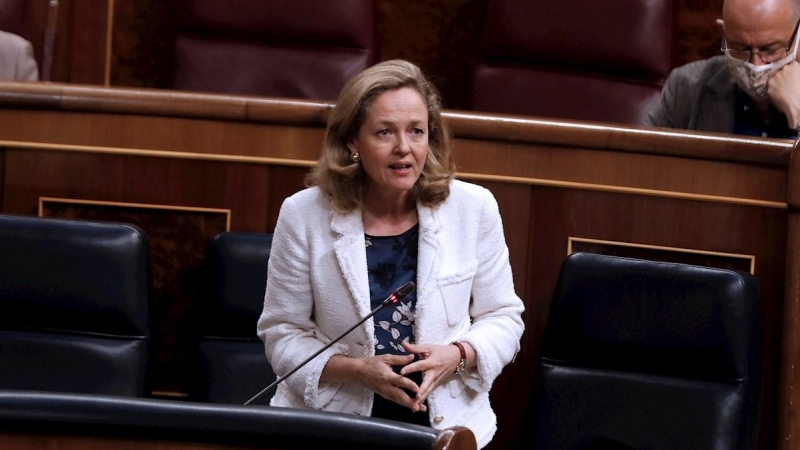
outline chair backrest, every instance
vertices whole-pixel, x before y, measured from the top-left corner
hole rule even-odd
[[[372,63],[374,56],[373,0],[338,0],[334,2],[320,2],[316,0],[230,0],[223,2],[215,0],[178,0],[176,4],[176,19],[174,27],[174,64],[170,89],[324,100],[336,100],[341,89],[347,81]]]
[[[210,244],[206,253],[205,274],[207,285],[206,294],[199,301],[200,317],[196,360],[198,367],[196,378],[191,382],[192,388],[191,397],[199,401],[217,403],[242,404],[276,379],[267,359],[263,344],[256,334],[257,321],[262,311],[266,284],[268,262],[273,235],[262,233],[226,232],[217,235]],[[271,397],[271,392],[257,400],[254,404],[266,404]]]
[[[470,108],[479,111],[540,116],[563,119],[584,120],[637,124],[644,123],[647,113],[658,101],[663,82],[676,62],[673,36],[676,25],[674,10],[676,2],[669,0],[560,0],[490,0],[481,37],[480,55],[473,68]]]
[[[145,397],[149,392],[148,379],[150,327],[150,268],[148,242],[145,235],[136,227],[123,224],[100,223],[18,216],[0,215],[0,352],[0,389],[32,390]]]
[[[727,270],[582,253],[570,255],[563,263],[549,317],[536,387],[534,428],[531,449],[697,449],[702,448],[749,449],[755,447],[761,385],[761,331],[758,282],[753,276]]]

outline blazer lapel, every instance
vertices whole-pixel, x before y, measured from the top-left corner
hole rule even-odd
[[[363,317],[371,312],[369,285],[363,224],[360,209],[344,214],[331,212],[331,229],[337,236],[333,246],[340,269],[359,315]],[[437,275],[439,271],[439,258],[437,257],[440,246],[439,232],[441,225],[436,211],[428,207],[418,206],[418,214],[420,227],[418,249],[417,278],[417,299],[428,297],[431,290],[436,289]],[[370,323],[366,322],[364,326],[368,336],[371,336]]]
[[[360,209],[343,214],[331,212],[331,230],[338,235],[333,247],[341,272],[353,300],[355,307],[361,317],[366,316],[370,311],[370,298],[363,224]]]
[[[419,236],[417,270],[417,295],[418,299],[424,298],[428,297],[431,289],[435,289],[439,271],[439,258],[437,257],[440,246],[440,238],[439,233],[441,226],[437,211],[431,208],[422,206],[418,206],[419,232]]]

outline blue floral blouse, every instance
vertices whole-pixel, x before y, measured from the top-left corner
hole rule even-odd
[[[419,226],[417,225],[397,236],[375,236],[365,235],[367,261],[371,302],[371,308],[375,309],[396,289],[408,281],[416,281]],[[387,306],[373,316],[375,327],[374,335],[375,354],[388,354],[405,355],[406,353],[401,344],[404,340],[414,344],[414,329],[417,295],[415,290],[398,302]]]

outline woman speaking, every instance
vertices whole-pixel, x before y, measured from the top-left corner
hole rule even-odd
[[[412,280],[417,288],[397,303],[386,306],[279,385],[270,405],[352,413],[445,428],[459,425],[471,428],[481,448],[489,442],[498,426],[488,398],[492,382],[517,353],[524,327],[521,317],[524,307],[515,291],[497,202],[487,189],[455,180],[449,132],[442,121],[438,94],[415,64],[393,59],[368,68],[345,85],[329,118],[321,157],[306,181],[310,187],[284,200],[274,233],[263,312],[258,323],[258,333],[265,344],[267,358],[278,376],[288,372],[378,307],[395,289]]]

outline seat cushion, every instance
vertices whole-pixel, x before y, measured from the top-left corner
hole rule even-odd
[[[0,366],[0,389],[28,390],[141,397],[148,395],[148,369],[149,341],[143,338],[120,338],[112,336],[77,334],[30,332],[7,330],[0,330],[0,361],[5,361]]]
[[[675,449],[736,449],[745,413],[745,404],[741,387],[736,385],[640,374],[544,364],[538,382],[539,397],[537,420],[532,421],[535,449],[595,449],[599,450],[628,449],[670,450]]]
[[[199,369],[203,376],[194,378],[198,384],[194,397],[198,401],[227,404],[242,404],[271,384],[276,377],[265,356],[264,344],[258,339],[241,339],[203,338],[197,346]],[[267,405],[274,394],[274,388],[257,399],[252,403]]]

